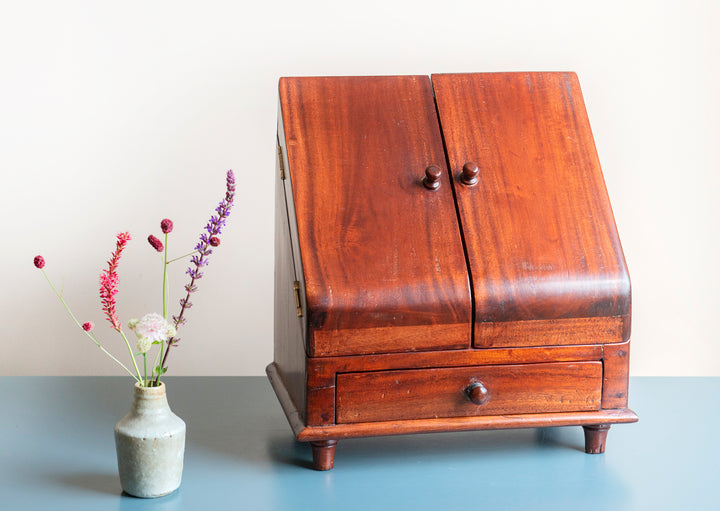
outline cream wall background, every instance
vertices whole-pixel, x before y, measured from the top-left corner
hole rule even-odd
[[[224,171],[234,168],[239,182],[235,208],[190,310],[181,345],[170,357],[170,375],[260,375],[272,357],[273,197],[277,79],[284,75],[425,74],[436,72],[571,70],[578,72],[633,282],[634,316],[631,372],[635,375],[720,375],[720,345],[716,327],[720,303],[720,102],[720,2],[695,0],[580,2],[576,0],[539,2],[374,1],[280,1],[270,2],[54,2],[3,2],[0,10],[0,216],[4,241],[0,341],[0,375],[123,374],[72,324],[31,260],[37,253],[46,256],[48,272],[82,320],[94,320],[105,345],[125,362],[128,353],[102,316],[97,299],[97,277],[114,246],[115,233],[128,229],[134,237],[120,264],[119,314],[124,320],[160,309],[161,262],[144,240],[165,216],[175,221],[169,252],[178,256],[191,248],[224,191]],[[183,262],[171,270],[173,304],[186,281]]]

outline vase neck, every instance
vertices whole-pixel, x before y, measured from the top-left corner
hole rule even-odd
[[[138,384],[135,385],[133,409],[135,413],[143,415],[148,414],[152,414],[165,412],[169,410],[166,394],[166,390],[165,386],[162,382],[159,387],[142,387]]]

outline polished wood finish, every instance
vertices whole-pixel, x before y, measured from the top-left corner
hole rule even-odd
[[[305,419],[305,407],[299,407],[295,404],[295,400],[291,396],[291,392],[288,388],[286,381],[281,375],[279,367],[277,362],[273,362],[266,367],[266,373],[276,395],[282,407],[288,421],[292,429],[296,436],[305,428],[307,423]]]
[[[284,207],[277,208],[275,219],[275,275],[274,286],[274,359],[279,372],[288,384],[293,401],[298,409],[302,410],[306,409],[306,356],[302,334],[303,328],[302,318],[297,317],[293,284],[297,278],[292,256],[290,230],[285,202],[285,181],[281,179],[280,172],[282,153],[279,149],[276,161],[276,203]]]
[[[403,351],[402,347],[406,347],[406,351],[418,351],[444,349],[450,350],[465,347],[458,344],[458,340],[470,335],[470,323],[432,324],[432,335],[427,335],[428,325],[409,325],[396,327],[392,326],[360,328],[355,330],[351,333],[347,330],[315,330],[313,334],[313,348],[316,356],[336,356],[352,354],[356,355]]]
[[[585,438],[585,452],[589,454],[599,454],[605,452],[605,447],[607,435],[610,428],[610,424],[600,424],[596,425],[585,425],[583,426]]]
[[[473,404],[478,405],[483,405],[489,400],[490,394],[486,386],[481,382],[473,382],[465,388],[465,393],[467,397]]]
[[[284,128],[281,105],[278,105],[278,122],[277,126],[278,134],[278,162],[280,166],[280,179],[284,196],[284,202],[276,202],[276,216],[283,215],[287,217],[290,234],[290,247],[292,264],[296,281],[299,285],[299,292],[300,304],[303,316],[299,317],[300,327],[303,343],[303,350],[307,352],[308,341],[307,337],[308,333],[307,310],[305,286],[305,276],[301,257],[297,224],[296,210],[294,202],[294,196],[292,188],[292,181],[289,174],[289,162],[287,156],[287,145]]]
[[[498,416],[482,416],[403,420],[331,425],[311,427],[305,424],[299,411],[294,409],[294,405],[274,365],[270,363],[266,372],[295,436],[297,440],[306,442],[330,439],[342,440],[350,438],[458,431],[489,430],[523,428],[533,428],[629,423],[637,422],[638,416],[628,408],[582,412],[576,412],[502,415]]]
[[[462,169],[461,180],[462,184],[469,186],[472,186],[478,183],[479,169],[477,163],[473,162],[466,162]]]
[[[466,264],[430,81],[427,76],[401,76],[397,77],[354,77],[282,78],[279,83],[280,100],[288,162],[287,172],[292,186],[309,327],[308,352],[311,357],[469,347],[471,340],[470,287]],[[441,167],[440,186],[430,194],[421,181],[428,165]],[[416,334],[420,326],[424,335]]]
[[[596,317],[500,322],[488,322],[476,323],[474,346],[481,347],[544,346],[586,344],[590,343],[597,344],[614,343],[623,338],[630,316],[619,317]]]
[[[587,453],[603,452],[609,424],[634,422],[638,418],[627,406],[630,323],[630,284],[577,79],[573,73],[493,73],[466,75],[435,75],[433,81],[421,76],[281,78],[277,168],[275,362],[267,367],[268,376],[298,440],[312,442],[313,466],[320,471],[332,468],[338,439],[429,432],[577,425],[585,427]]]
[[[425,176],[423,179],[423,184],[427,189],[432,190],[436,190],[440,186],[441,182],[442,171],[441,168],[436,165],[429,165],[425,170]]]
[[[463,227],[474,292],[476,334],[484,346],[493,345],[481,332],[484,323],[575,318],[615,318],[628,315],[630,310],[630,282],[577,78],[574,73],[480,73],[452,75],[433,75],[433,84],[451,172],[457,174],[467,161],[478,162],[482,178],[477,186],[456,186],[457,205]],[[618,336],[614,342],[625,340]]]
[[[335,423],[335,412],[336,378],[338,374],[367,371],[383,371],[399,369],[407,369],[476,366],[511,364],[533,364],[547,362],[568,362],[597,361],[602,360],[602,346],[564,347],[557,347],[469,350],[426,352],[339,357],[321,357],[308,359],[307,370],[308,413],[307,422],[309,426],[327,425]]]
[[[315,426],[335,424],[335,411],[336,389],[334,383],[330,386],[315,386],[308,380],[307,389],[307,401],[306,424],[310,426]]]
[[[607,345],[603,346],[603,353],[604,373],[602,405],[603,408],[623,408],[628,406],[629,362],[630,341],[624,343]]]
[[[516,364],[531,364],[549,362],[565,362],[598,361],[603,358],[603,346],[587,345],[589,346],[554,346],[542,347],[474,349],[445,352],[422,352],[402,354],[389,353],[389,354],[324,358],[312,358],[308,360],[308,378],[320,385],[334,384],[335,373],[370,371],[379,371],[397,369],[413,369],[439,367],[453,367]]]
[[[323,440],[319,441],[310,442],[311,444],[313,461],[313,468],[320,471],[323,471],[332,469],[334,465],[334,461],[335,449],[337,444],[337,440]]]
[[[484,415],[495,415],[600,410],[603,366],[600,362],[511,365],[463,368],[425,369],[341,374],[337,375],[337,423],[344,423]],[[481,383],[489,390],[489,397],[480,407],[467,398],[466,388],[474,383]]]

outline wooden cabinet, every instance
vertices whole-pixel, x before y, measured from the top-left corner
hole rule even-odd
[[[316,469],[332,468],[336,440],[352,437],[438,431],[567,425],[585,425],[588,452],[602,452],[608,424],[638,420],[626,404],[630,322],[630,283],[577,78],[573,73],[484,73],[424,76],[285,78],[280,79],[276,200],[275,357],[267,372],[297,438],[312,443]]]

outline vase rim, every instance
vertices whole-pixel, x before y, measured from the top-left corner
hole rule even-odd
[[[149,387],[143,386],[137,381],[134,386],[136,393],[143,395],[157,395],[164,394],[166,391],[164,382],[160,381],[158,386]]]

